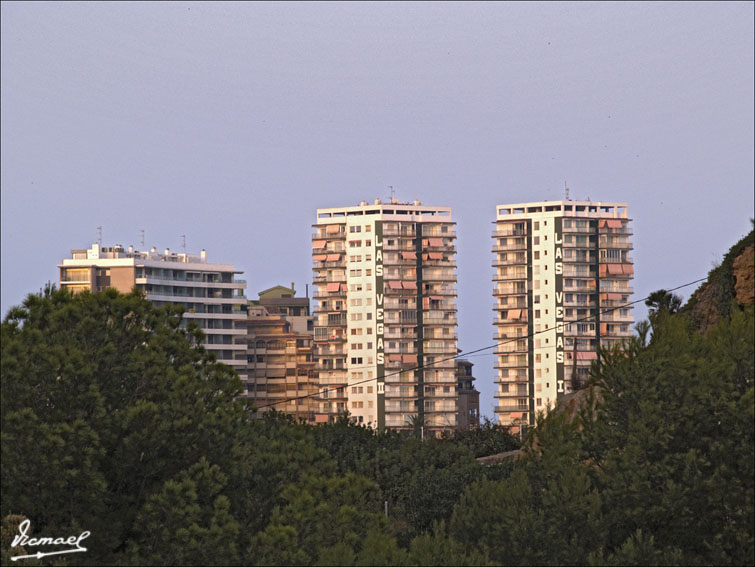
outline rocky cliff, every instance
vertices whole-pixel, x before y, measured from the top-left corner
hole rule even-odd
[[[730,249],[719,266],[710,272],[708,278],[693,294],[682,310],[690,315],[698,328],[703,332],[714,325],[723,317],[728,317],[732,309],[741,309],[755,304],[755,230],[744,237]]]

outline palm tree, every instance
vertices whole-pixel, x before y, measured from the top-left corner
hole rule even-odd
[[[415,436],[420,436],[422,439],[424,436],[424,428],[426,424],[426,420],[424,415],[411,415],[407,417],[408,425],[413,429]]]
[[[674,294],[663,289],[661,289],[651,293],[646,300],[645,304],[649,309],[649,314],[652,320],[653,315],[663,312],[670,314],[675,314],[680,309],[682,302],[682,298]]]

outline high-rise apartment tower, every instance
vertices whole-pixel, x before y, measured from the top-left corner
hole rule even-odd
[[[559,398],[583,386],[588,378],[591,364],[596,360],[599,346],[609,346],[630,336],[633,319],[630,307],[621,307],[629,302],[633,269],[627,204],[568,200],[498,205],[493,249],[495,260],[494,295],[497,385],[497,414],[502,425],[533,425],[537,412],[554,405]]]
[[[347,409],[355,421],[379,428],[408,429],[420,425],[428,433],[455,428],[457,421],[457,386],[454,357],[457,353],[455,234],[450,208],[422,206],[420,202],[402,203],[393,198],[389,203],[363,201],[359,206],[318,209],[312,246],[313,250],[315,315],[314,341],[321,394],[317,421],[329,421]]]

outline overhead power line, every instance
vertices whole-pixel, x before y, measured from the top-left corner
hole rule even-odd
[[[549,327],[523,336],[509,339],[487,346],[465,352],[461,352],[454,356],[444,358],[430,363],[404,369],[359,381],[347,384],[346,387],[350,387],[376,381],[380,378],[384,378],[416,370],[428,368],[447,361],[483,352],[507,344],[554,330],[556,327]],[[343,389],[343,386],[324,389],[314,393],[280,400],[258,407],[257,411],[278,405],[319,396],[326,393]],[[600,315],[628,307],[640,302],[647,300],[650,296],[639,299],[628,303],[598,311],[598,313],[568,322],[568,324],[586,322],[596,318]],[[705,281],[707,276],[678,286],[665,291],[671,292]],[[376,368],[376,366],[363,367],[359,370],[367,368]]]

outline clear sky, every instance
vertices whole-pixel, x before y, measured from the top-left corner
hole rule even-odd
[[[1,88],[2,314],[57,276],[56,264],[74,248],[90,247],[101,224],[104,244],[140,245],[140,229],[145,229],[147,247],[180,249],[183,233],[189,253],[205,248],[211,261],[231,263],[244,270],[250,299],[261,289],[294,281],[301,292],[311,279],[311,235],[316,209],[388,197],[392,185],[399,200],[452,207],[458,234],[459,346],[466,351],[493,344],[491,230],[497,204],[562,198],[565,180],[574,199],[627,201],[634,226],[635,299],[703,276],[751,226],[754,180],[753,3],[386,3],[1,3]],[[483,414],[493,416],[493,356],[473,356]]]

